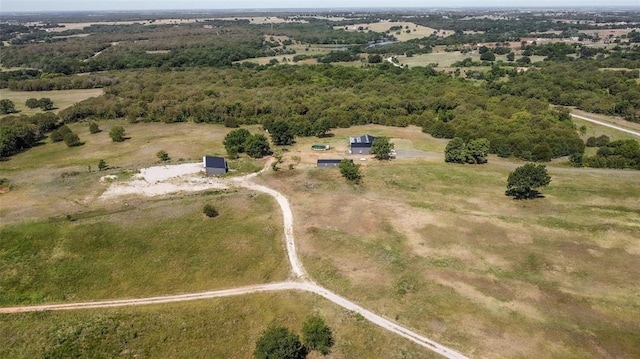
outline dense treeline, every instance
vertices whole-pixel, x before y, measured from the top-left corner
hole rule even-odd
[[[584,157],[583,161],[583,165],[590,167],[605,168],[615,168],[624,169],[628,168],[633,169],[640,169],[640,144],[634,140],[619,140],[610,142],[599,148],[595,156]]]
[[[9,156],[35,146],[39,142],[44,138],[46,133],[56,128],[60,122],[58,116],[50,112],[45,113],[39,113],[32,116],[20,115],[22,116],[9,116],[0,118],[0,158]]]
[[[583,152],[584,144],[579,138],[566,112],[552,111],[545,102],[512,95],[492,96],[490,91],[461,79],[438,73],[430,68],[401,69],[385,63],[367,68],[356,68],[326,65],[310,66],[284,66],[252,68],[238,67],[223,70],[203,69],[165,72],[149,70],[135,73],[125,72],[118,74],[119,83],[107,88],[105,96],[84,101],[58,113],[63,122],[73,122],[88,119],[108,119],[124,117],[133,122],[195,122],[218,123],[233,127],[243,124],[268,124],[284,119],[290,124],[296,136],[316,135],[315,124],[320,121],[328,121],[331,127],[346,127],[371,123],[395,126],[417,125],[436,137],[451,138],[455,136],[467,141],[480,137],[489,139],[491,152],[501,155],[541,160]]]
[[[564,106],[575,106],[585,111],[604,114],[621,116],[630,121],[638,122],[640,118],[640,87],[637,83],[638,71],[600,71],[595,64],[588,62],[569,63],[552,63],[540,69],[533,69],[520,73],[506,82],[492,82],[489,87],[496,93],[533,98]]]
[[[5,87],[15,91],[42,91],[59,90],[82,89],[100,88],[111,85],[117,82],[117,79],[113,77],[101,75],[90,75],[82,76],[72,75],[70,76],[60,76],[48,77],[44,76],[36,79],[16,80],[12,79],[7,82]],[[3,88],[1,81],[0,83],[0,88]]]

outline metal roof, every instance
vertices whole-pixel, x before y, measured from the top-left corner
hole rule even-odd
[[[204,159],[204,164],[206,168],[227,168],[226,161],[223,157],[209,156],[205,156]]]
[[[350,144],[367,144],[370,145],[377,138],[368,134],[366,134],[361,136],[355,137],[350,137]]]

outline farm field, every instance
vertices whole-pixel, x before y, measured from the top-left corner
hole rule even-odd
[[[284,325],[299,335],[304,319],[311,314],[321,315],[332,329],[336,342],[327,358],[366,358],[376,356],[388,358],[438,358],[435,354],[370,324],[352,313],[309,294],[293,292],[281,292],[272,294],[256,294],[244,296],[172,304],[114,309],[68,311],[18,314],[4,317],[0,324],[0,357],[16,358],[89,356],[154,358],[158,357],[221,358],[248,358],[252,356],[255,340],[269,324]],[[308,358],[321,357],[311,353]]]
[[[403,30],[392,31],[388,34],[395,36],[399,41],[405,41],[413,39],[427,37],[435,33],[440,37],[445,37],[455,33],[451,30],[435,29],[415,24],[410,22],[395,22],[379,21],[381,22],[369,23],[363,23],[346,26],[334,26],[335,29],[346,29],[348,31],[357,31],[361,26],[366,31],[371,31],[384,33],[394,26],[401,26]],[[405,32],[410,29],[409,33]]]
[[[543,192],[545,198],[532,201],[515,201],[504,195],[507,174],[520,163],[491,158],[488,165],[476,166],[446,164],[439,159],[399,159],[386,163],[368,160],[363,168],[363,185],[355,188],[343,182],[337,170],[309,168],[299,171],[280,171],[263,178],[266,184],[286,194],[293,205],[299,249],[306,267],[318,283],[347,297],[356,298],[379,313],[455,347],[471,357],[600,357],[602,352],[631,357],[637,356],[640,347],[636,334],[640,320],[636,294],[638,272],[634,265],[640,254],[638,231],[640,207],[640,179],[634,171],[616,171],[548,166],[553,181]],[[412,147],[428,147],[419,143],[432,141],[426,134],[412,140]],[[298,157],[296,145],[288,153]],[[363,132],[360,128],[351,128],[354,135]]]
[[[97,97],[103,94],[103,89],[62,90],[56,91],[12,91],[5,89],[0,89],[0,99],[10,99],[15,105],[15,109],[20,112],[11,115],[19,115],[23,114],[30,115],[43,111],[39,108],[33,109],[28,108],[25,104],[26,100],[30,98],[34,98],[39,99],[45,97],[50,98],[53,102],[55,107],[52,112],[56,113],[60,110],[92,97]]]

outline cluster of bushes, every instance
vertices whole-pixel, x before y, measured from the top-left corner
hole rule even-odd
[[[53,109],[54,107],[53,101],[49,98],[42,98],[38,99],[34,98],[30,98],[26,100],[25,105],[30,108],[32,109],[36,108],[40,108],[47,111]]]
[[[276,325],[272,325],[263,332],[261,336],[256,342],[256,347],[254,351],[254,357],[257,359],[305,359],[310,351],[315,350],[324,355],[328,355],[334,343],[333,335],[331,329],[327,326],[322,318],[318,316],[310,316],[304,321],[302,329],[302,342],[299,336],[291,332],[288,328]]]
[[[82,145],[78,135],[72,132],[72,131],[67,125],[63,125],[50,133],[50,138],[52,142],[57,142],[64,141],[68,147],[72,147]]]
[[[0,102],[0,114],[8,114],[16,112],[15,108],[15,104],[11,100],[7,99],[1,99]]]
[[[599,148],[595,156],[584,157],[582,163],[584,166],[597,168],[640,169],[640,144],[634,140],[619,140],[606,143],[607,144]]]
[[[225,137],[223,144],[230,158],[237,158],[239,154],[246,153],[251,157],[256,158],[260,158],[272,153],[267,139],[264,135],[258,134],[251,134],[248,130],[241,128],[229,132]]]

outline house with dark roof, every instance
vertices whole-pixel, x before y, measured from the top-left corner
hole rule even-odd
[[[224,157],[210,156],[203,156],[203,165],[206,171],[206,175],[219,175],[224,174],[228,172],[228,167],[227,162]]]
[[[369,154],[371,150],[372,144],[376,137],[367,134],[357,137],[350,137],[350,154]]]
[[[318,159],[317,162],[317,167],[321,168],[328,167],[335,167],[339,166],[342,160],[340,159]],[[353,160],[348,160],[352,163],[353,163]]]

